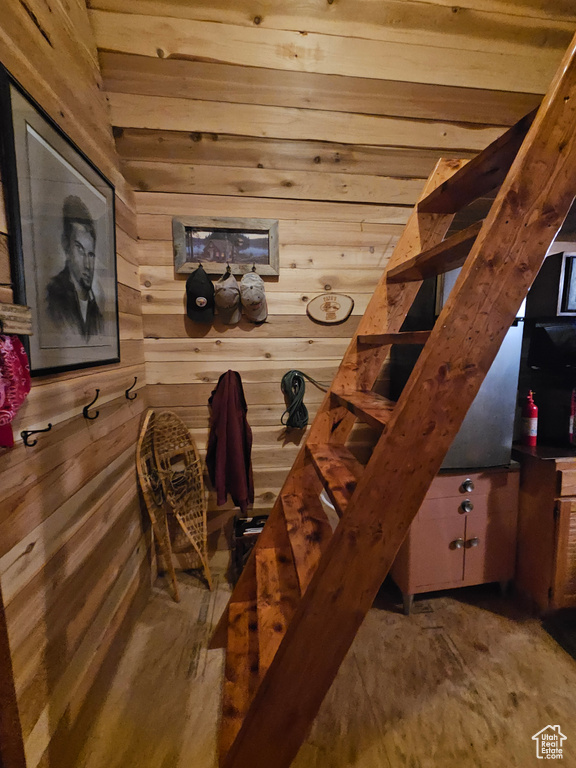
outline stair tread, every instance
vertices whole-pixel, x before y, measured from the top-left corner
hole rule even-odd
[[[292,553],[288,541],[280,547],[259,548],[256,553],[257,603],[259,662],[259,673],[261,679],[270,665],[286,631],[291,618],[295,612],[300,596],[300,590]]]
[[[343,514],[350,499],[363,472],[363,467],[344,445],[332,444],[307,444],[307,449],[312,459],[314,465],[339,516]]]
[[[222,698],[222,713],[219,748],[221,759],[226,756],[240,729],[251,703],[259,683],[257,616],[256,600],[251,601],[233,602],[229,603],[228,637]]]
[[[447,238],[437,245],[420,253],[387,272],[387,282],[392,283],[398,283],[421,280],[429,277],[433,277],[459,267],[463,265],[472,245],[481,229],[483,221],[479,221]]]
[[[535,117],[537,110],[533,110],[482,151],[449,179],[435,189],[425,198],[418,203],[418,211],[424,213],[455,213],[473,201],[499,186],[504,180]]]
[[[332,528],[318,496],[313,490],[302,486],[294,488],[293,492],[283,493],[281,499],[288,535],[290,542],[300,586],[301,593],[304,593],[314,574],[322,554],[325,550],[332,535]]]
[[[343,405],[363,421],[379,429],[385,428],[389,420],[396,402],[370,391],[355,391],[355,392],[339,394],[334,393],[334,397]]]
[[[425,344],[429,337],[431,332],[430,330],[425,330],[421,331],[409,331],[394,333],[368,334],[359,334],[357,340],[359,344],[372,345],[380,345],[411,344]]]

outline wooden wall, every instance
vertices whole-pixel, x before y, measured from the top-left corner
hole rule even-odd
[[[230,368],[240,371],[249,407],[248,418],[254,434],[253,459],[256,495],[255,510],[268,511],[298,450],[302,435],[301,431],[286,431],[279,422],[285,407],[280,385],[283,374],[296,367],[324,384],[330,382],[402,226],[388,221],[404,221],[404,208],[391,215],[382,209],[343,204],[261,199],[239,200],[226,196],[137,193],[146,363],[150,404],[161,407],[172,407],[184,417],[201,450],[205,448],[208,431],[208,398],[222,372]],[[205,327],[192,323],[184,317],[184,279],[174,278],[171,236],[171,216],[181,214],[259,216],[279,219],[280,279],[266,278],[268,322],[258,327],[244,319],[238,327],[228,327],[218,323]],[[342,291],[355,298],[353,315],[343,324],[328,327],[314,323],[304,314],[308,300],[325,290]],[[307,382],[305,402],[312,418],[324,392]],[[211,496],[211,531],[220,530],[230,515],[218,513]],[[362,213],[370,220],[361,225]]]
[[[254,0],[190,2],[176,0],[88,0],[122,170],[136,191],[146,366],[152,405],[175,408],[184,416],[201,448],[206,443],[208,417],[207,400],[220,373],[232,367],[243,376],[255,440],[253,456],[258,510],[269,510],[297,450],[298,437],[285,432],[279,422],[284,407],[279,380],[294,366],[325,382],[330,379],[425,179],[440,155],[470,157],[538,103],[575,29],[576,17],[571,3],[544,4],[538,0],[470,0],[456,7],[451,2],[311,0],[293,4]],[[184,320],[184,280],[173,274],[171,216],[277,217],[280,234],[280,278],[267,280],[269,319],[265,325],[203,328]],[[354,297],[354,316],[342,326],[315,325],[305,314],[307,300],[329,289]],[[220,530],[230,513],[213,508],[210,527]],[[307,384],[306,400],[312,415],[322,393]]]
[[[21,430],[55,425],[49,434],[40,435],[36,447],[24,447],[20,438],[13,449],[0,450],[0,573],[28,768],[75,766],[75,750],[89,729],[95,706],[103,699],[110,676],[131,625],[147,597],[150,585],[149,538],[143,525],[136,485],[134,455],[140,417],[145,404],[144,389],[133,403],[126,400],[123,393],[137,375],[140,388],[145,384],[145,375],[133,197],[118,168],[92,33],[84,4],[78,0],[47,4],[39,0],[4,3],[0,20],[0,60],[117,187],[117,259],[119,280],[121,364],[33,379],[33,388],[13,427],[18,438]],[[4,209],[0,204],[0,297],[11,300],[10,273],[7,251],[9,234]],[[98,420],[85,421],[81,408],[92,400],[96,387],[101,389]]]

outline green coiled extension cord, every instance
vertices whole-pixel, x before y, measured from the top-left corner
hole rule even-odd
[[[281,389],[288,402],[287,408],[282,415],[281,419],[281,423],[285,426],[293,428],[302,429],[306,427],[308,423],[308,411],[303,401],[305,392],[305,383],[304,379],[308,379],[312,383],[324,391],[328,391],[326,387],[308,375],[298,370],[290,370],[283,377],[281,383]]]

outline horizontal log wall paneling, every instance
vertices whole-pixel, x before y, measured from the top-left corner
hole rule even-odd
[[[351,37],[343,24],[338,35],[301,31],[302,23],[294,29],[269,29],[255,23],[250,26],[152,15],[117,13],[95,10],[90,13],[99,48],[117,52],[138,54],[156,58],[191,58],[275,69],[416,82],[499,90],[506,83],[506,90],[540,94],[547,86],[570,38],[569,21],[563,34],[556,36],[557,47],[542,48],[539,58],[534,58],[532,48],[539,43],[538,29],[526,45],[504,40],[496,51],[491,37],[477,38],[479,45],[470,45],[470,37],[459,40],[461,47],[437,46],[436,36],[427,37],[423,30],[413,30],[412,42]],[[478,52],[482,57],[484,67],[478,68]],[[388,33],[392,25],[380,28]]]
[[[448,0],[433,0],[424,5],[416,0],[381,0],[377,3],[366,0],[358,0],[352,5],[344,3],[327,4],[321,0],[308,0],[304,3],[275,5],[266,0],[238,0],[233,5],[226,0],[190,3],[183,0],[89,0],[91,8],[123,13],[144,14],[276,30],[303,30],[339,36],[413,44],[415,35],[420,41],[440,47],[460,47],[476,50],[508,51],[518,46],[542,46],[565,49],[570,41],[576,16],[572,2],[545,3],[540,0],[516,0],[512,3],[501,0],[468,0],[456,7]]]
[[[479,150],[498,137],[503,131],[499,127],[452,123],[441,121],[427,121],[352,113],[331,112],[322,110],[238,104],[169,97],[110,93],[109,100],[113,124],[121,128],[145,128],[161,130],[195,131],[261,137],[271,137],[292,140],[313,140],[377,146],[385,145],[450,150]]]
[[[440,119],[452,122],[511,125],[539,103],[539,95],[426,84],[264,69],[210,62],[155,58],[102,51],[100,59],[106,91],[113,92],[188,98],[192,93],[196,99],[343,112],[395,116],[429,120]]]
[[[437,162],[439,151],[432,149],[412,149],[339,143],[324,141],[297,141],[225,134],[125,128],[117,128],[115,132],[117,148],[123,159],[133,163],[130,167],[136,172],[150,167],[137,163],[150,162],[188,164],[193,167],[203,166],[228,168],[228,184],[234,169],[242,168],[255,170],[312,172],[320,170],[338,174],[339,183],[353,182],[352,175],[364,177],[379,176],[426,179]],[[476,153],[462,149],[458,153],[463,157],[471,157]],[[237,169],[238,178],[242,175]]]
[[[512,5],[492,0],[456,7],[443,0],[423,4],[414,0],[361,1],[354,5],[313,0],[295,5],[243,0],[190,3],[178,0],[90,0],[89,5],[117,148],[125,175],[134,187],[137,209],[139,279],[149,401],[153,407],[177,409],[204,448],[208,421],[207,400],[221,372],[233,367],[242,374],[253,430],[257,509],[269,508],[297,449],[279,422],[285,405],[279,383],[285,371],[298,366],[321,381],[329,381],[402,231],[425,178],[441,154],[468,159],[536,105],[572,34],[576,16],[567,6],[550,11],[536,0],[520,0]],[[185,276],[174,275],[171,217],[268,217],[279,221],[280,275],[265,279],[269,317],[261,327],[244,320],[234,327],[193,323],[185,315]],[[342,325],[320,325],[307,318],[306,305],[314,296],[331,290],[352,296],[355,303],[351,317]],[[213,531],[225,525],[231,511],[217,509],[210,496],[210,524]],[[313,415],[323,393],[308,384],[305,399]]]
[[[241,374],[254,439],[252,456],[255,481],[255,511],[268,513],[298,450],[303,433],[284,429],[280,421],[286,406],[280,385],[283,374],[294,367],[302,370],[324,385],[330,383],[403,226],[385,221],[399,217],[382,206],[288,200],[285,212],[281,203],[256,198],[249,202],[230,196],[137,193],[140,270],[149,402],[152,407],[174,409],[191,429],[201,454],[205,455],[209,420],[208,399],[221,374],[230,367]],[[174,274],[170,214],[193,215],[199,205],[206,216],[234,215],[237,201],[246,217],[261,215],[262,207],[270,204],[265,213],[293,217],[279,220],[280,275],[266,278],[268,321],[258,327],[243,318],[237,326],[226,326],[217,320],[211,325],[195,324],[185,317],[185,277]],[[339,326],[314,323],[306,314],[306,305],[313,296],[330,290],[346,293],[355,299],[354,314]],[[209,532],[225,546],[234,509],[232,502],[217,508],[214,492],[209,493]],[[305,400],[311,419],[324,396],[323,391],[307,381]]]
[[[140,507],[134,460],[135,444],[146,399],[143,331],[134,197],[118,166],[90,22],[82,2],[56,3],[50,8],[39,0],[9,4],[0,18],[0,57],[3,63],[116,186],[116,231],[121,351],[121,363],[33,378],[31,391],[13,424],[16,441],[13,449],[0,449],[0,573],[16,689],[28,768],[72,768],[81,744],[80,729],[89,730],[85,712],[95,712],[105,693],[129,630],[150,590],[150,535]],[[8,226],[0,200],[0,300],[11,300]],[[19,435],[22,429],[40,429],[51,423],[52,431],[38,436],[37,446],[25,448]],[[95,421],[83,419],[82,410],[93,398],[97,388],[101,394],[94,409],[101,413]],[[137,376],[137,400],[127,401],[125,392]]]

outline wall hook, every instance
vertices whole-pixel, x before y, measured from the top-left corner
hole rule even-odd
[[[37,443],[37,438],[32,441],[28,441],[30,436],[36,434],[49,432],[52,428],[52,424],[50,422],[46,428],[37,430],[26,430],[21,432],[21,436],[24,442],[24,445],[28,447],[34,447]]]
[[[88,411],[94,404],[97,400],[99,396],[100,390],[96,388],[96,394],[94,398],[88,405],[84,406],[83,411],[83,417],[89,420],[95,420],[99,415],[99,411],[95,411],[94,415],[89,415]]]
[[[254,261],[252,268],[251,269],[252,272],[256,272],[256,265]]]
[[[138,395],[138,393],[137,392],[132,395],[129,394],[131,391],[136,385],[137,381],[137,377],[135,375],[134,379],[134,383],[125,391],[125,396],[127,400],[132,401],[136,399]]]
[[[226,275],[230,275],[232,270],[231,271],[231,267],[230,263],[227,263],[226,268]]]

